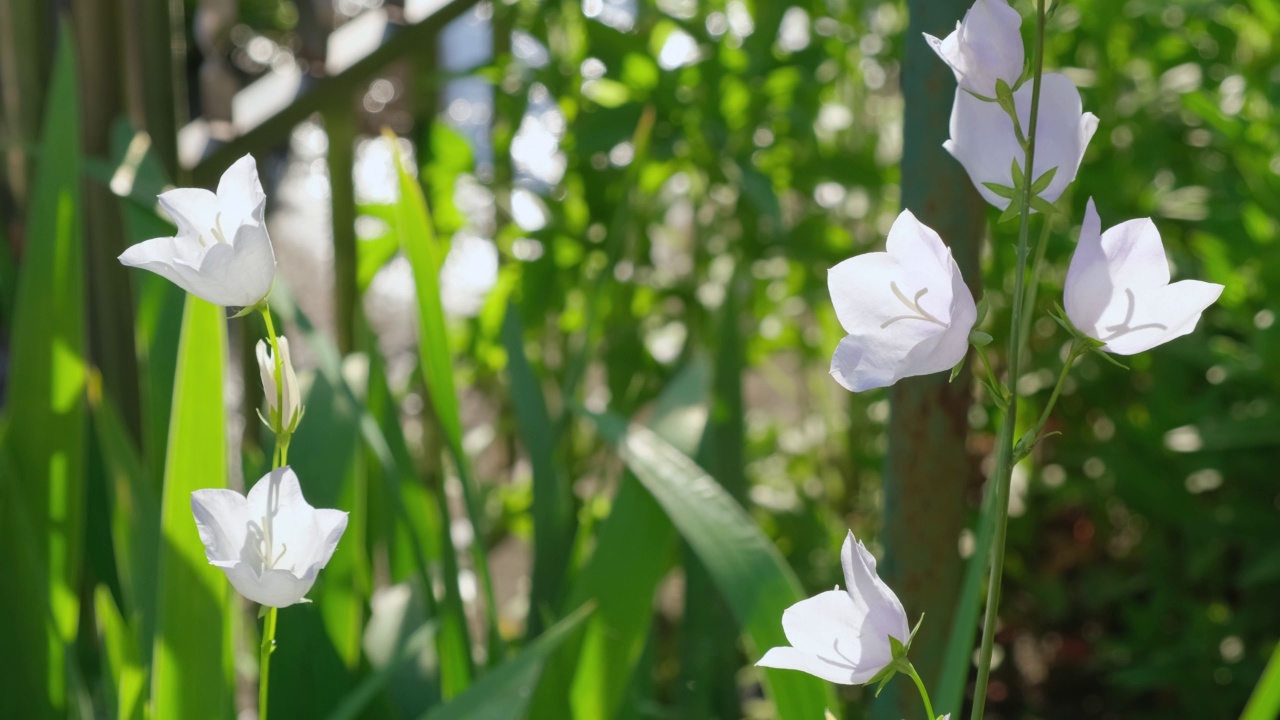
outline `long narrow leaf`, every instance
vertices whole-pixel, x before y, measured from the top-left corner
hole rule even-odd
[[[1255,687],[1241,717],[1241,720],[1270,720],[1280,716],[1280,643],[1274,650],[1261,678]]]
[[[994,530],[995,501],[992,482],[988,482],[979,518],[975,546],[966,566],[963,582],[942,664],[942,671],[936,694],[937,703],[936,710],[941,713],[959,713],[970,671],[981,607],[981,601],[988,570]]]
[[[461,423],[439,285],[439,276],[446,250],[435,235],[421,185],[406,169],[399,153],[397,139],[388,132],[387,140],[396,151],[399,197],[395,205],[394,230],[413,270],[418,308],[419,334],[419,359],[433,409],[458,472],[468,518],[478,541],[471,544],[472,558],[483,594],[491,652],[497,652],[497,617],[484,543],[478,540],[485,536],[479,503],[462,443]],[[445,611],[454,618],[445,618],[440,631],[444,637],[463,629],[461,601],[457,586],[456,559],[447,520],[444,516]],[[452,696],[469,685],[469,667],[445,667],[445,696]],[[441,498],[440,508],[447,513],[447,504]]]
[[[208,563],[192,514],[189,496],[197,489],[226,487],[226,419],[223,401],[223,369],[226,350],[226,327],[222,309],[188,295],[182,323],[162,499],[158,603],[151,680],[153,718],[220,719],[229,716],[233,694],[228,619],[228,581],[222,572]]]
[[[540,636],[514,657],[482,677],[466,692],[448,703],[438,707],[426,716],[423,720],[512,720],[523,717],[531,695],[532,686],[544,662],[592,613],[594,606],[589,603],[572,613]]]
[[[569,558],[574,524],[573,495],[567,478],[555,460],[556,436],[541,387],[525,355],[523,332],[517,307],[509,305],[502,331],[502,339],[507,352],[512,401],[521,438],[531,462],[533,479],[534,560],[533,564],[528,634],[535,637],[542,627],[542,614],[556,607]]]
[[[76,63],[71,32],[65,26],[60,36],[29,215],[29,230],[15,303],[7,414],[12,422],[4,448],[13,470],[0,479],[0,563],[13,568],[6,580],[8,591],[0,592],[0,645],[8,657],[18,658],[0,678],[0,717],[40,718],[62,716],[68,705],[68,646],[77,638],[79,615],[79,569],[82,546],[86,434],[85,391],[87,374],[85,337],[84,254],[81,232],[80,165]]]
[[[649,430],[608,414],[588,414],[604,437],[616,446],[623,460],[662,507],[675,526],[706,567],[756,653],[787,643],[780,620],[785,609],[805,596],[791,569],[742,507],[686,455]],[[829,684],[797,671],[764,670],[765,684],[782,720],[803,720],[820,717],[826,708],[837,706]]]

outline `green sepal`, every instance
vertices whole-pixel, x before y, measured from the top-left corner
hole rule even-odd
[[[1016,157],[1011,160],[1011,175],[1013,182],[1013,186],[1020,189],[1024,186],[1025,178],[1023,171],[1018,162]]]
[[[1003,392],[995,386],[989,379],[980,377],[978,380],[986,389],[998,407],[1002,410],[1008,410],[1008,401]]]
[[[1005,112],[1013,118],[1016,118],[1016,108],[1014,103],[1013,92],[1008,83],[1001,79],[996,79],[996,101]]]
[[[896,638],[891,635],[888,637],[891,648],[891,655],[896,660],[899,658],[905,657],[907,652],[907,645],[905,645]]]
[[[1090,351],[1113,365],[1127,371],[1131,369],[1128,366],[1118,361],[1111,355],[1103,350],[1099,347],[1091,347]]]
[[[1012,200],[1015,196],[1015,188],[991,182],[983,182],[982,185],[998,196]]]
[[[983,321],[984,321],[989,309],[989,304],[988,297],[984,294],[983,298],[976,304],[977,315],[974,322],[974,326],[981,325]]]
[[[233,319],[243,317],[251,313],[259,311],[259,305],[249,305],[241,308],[233,314],[228,316],[228,319]]]
[[[1009,205],[998,219],[997,223],[1003,223],[1011,219],[1017,218],[1021,212],[1022,204],[1020,196],[1015,196],[1011,200]]]
[[[967,359],[967,353],[952,369],[949,376],[948,383],[952,382],[960,373]]]
[[[265,605],[260,605],[257,615],[257,619],[262,619],[270,612],[271,608]]]
[[[993,342],[993,338],[990,334],[976,330],[972,330],[969,335],[968,340],[970,344],[980,347],[984,347]]]
[[[909,649],[918,631],[922,624],[924,618],[924,614],[923,612],[910,632],[905,648]]]
[[[983,102],[994,103],[998,101],[994,98],[989,97],[979,94],[968,89],[963,90]]]
[[[1056,166],[1043,173],[1038,179],[1033,182],[1031,189],[1034,195],[1038,195],[1046,189],[1052,181],[1058,169]],[[1014,161],[1016,167],[1016,158]]]
[[[1047,215],[1056,215],[1061,212],[1055,205],[1034,194],[1031,199],[1031,207],[1036,210]]]

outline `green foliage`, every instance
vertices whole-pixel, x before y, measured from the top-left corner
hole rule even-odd
[[[224,718],[233,702],[230,602],[237,598],[221,570],[208,564],[203,545],[192,518],[191,493],[197,489],[226,487],[226,421],[222,393],[227,331],[223,310],[191,295],[186,301],[181,331],[161,507],[155,635],[151,669],[151,704],[153,717]]]
[[[10,575],[0,596],[0,642],[8,659],[0,692],[0,715],[36,718],[60,717],[77,699],[72,696],[72,670],[80,617],[80,591],[87,434],[85,400],[87,382],[83,229],[81,225],[79,126],[74,45],[68,27],[61,31],[42,135],[41,157],[28,210],[28,250],[23,262],[14,305],[6,414],[11,424],[4,438],[5,471],[0,477],[0,548]]]
[[[483,76],[496,84],[491,153],[470,145],[445,117],[414,117],[419,168],[397,167],[398,200],[358,207],[386,230],[360,243],[351,272],[361,295],[375,291],[389,262],[407,262],[413,274],[416,347],[391,351],[361,321],[347,356],[292,301],[285,253],[272,307],[295,342],[309,411],[289,454],[313,505],[350,511],[350,528],[305,605],[282,609],[271,683],[273,715],[346,718],[771,718],[860,717],[874,689],[834,688],[801,674],[752,668],[762,651],[784,642],[779,615],[789,603],[842,582],[837,550],[850,527],[891,566],[880,545],[890,410],[884,393],[846,394],[826,374],[841,329],[829,303],[825,270],[849,256],[879,249],[900,203],[903,50],[916,42],[897,0],[690,3],[641,0],[630,32],[583,15],[582,3],[492,3],[494,23],[543,43],[550,61],[532,68],[503,42]],[[1227,286],[1193,334],[1114,367],[1093,353],[1081,357],[1046,428],[1017,473],[995,681],[1005,692],[989,706],[1004,717],[1192,717],[1275,716],[1280,560],[1274,458],[1280,443],[1280,334],[1273,297],[1280,286],[1280,115],[1275,94],[1280,8],[1274,0],[1076,0],[1054,4],[1045,64],[1069,70],[1101,125],[1050,237],[1031,329],[1030,372],[1010,399],[994,384],[978,390],[966,427],[975,468],[991,451],[1000,406],[1014,400],[1030,430],[1071,340],[1051,319],[1087,197],[1095,197],[1105,226],[1150,215],[1162,233],[1177,279],[1197,277]],[[173,233],[152,202],[168,182],[142,136],[121,120],[108,157],[82,157],[73,45],[63,33],[26,200],[3,180],[0,264],[0,552],[7,575],[0,593],[0,717],[225,718],[254,678],[254,616],[205,558],[188,508],[192,489],[249,485],[262,473],[264,440],[254,414],[256,367],[235,354],[262,334],[251,318],[232,321],[158,277],[131,270],[142,426],[136,435],[96,384],[84,310],[99,299],[85,270],[80,184],[133,178],[116,196],[121,234],[130,243]],[[564,176],[539,192],[547,223],[524,230],[512,218],[512,191],[529,189],[510,153],[534,97],[552,101]],[[474,231],[495,241],[500,281],[474,319],[448,316],[440,278],[454,234]],[[1000,379],[1014,228],[987,209],[990,244],[980,267],[986,317],[978,334]],[[923,627],[950,637],[936,698],[939,711],[961,712],[984,580],[971,560],[952,628]],[[303,29],[292,2],[241,2],[239,22],[288,46]],[[968,558],[984,558],[990,543],[977,486],[968,488]],[[478,189],[493,217],[477,231],[456,190]],[[804,9],[807,41],[783,40],[783,16]],[[687,33],[697,52],[663,56],[676,33]],[[245,404],[222,393],[245,378]],[[360,127],[401,123],[373,114]]]

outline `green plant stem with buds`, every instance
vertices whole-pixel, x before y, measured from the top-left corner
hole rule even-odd
[[[992,548],[990,573],[971,720],[983,720],[998,613],[1005,549],[1012,465],[1013,439],[1016,425],[1017,401],[1016,395],[1011,400],[999,433],[996,462],[996,496],[995,535]],[[1025,342],[1023,327],[1029,232],[1036,135],[1043,66],[1045,16],[1045,0],[1038,0],[1032,94],[1026,146],[1025,169],[1027,177],[1020,188],[1023,193],[1017,251],[1017,257],[1008,358],[1009,372],[1009,387],[1016,389],[1020,374],[1022,347]],[[1019,125],[1015,112],[1014,125]]]
[[[260,614],[264,619],[262,638],[259,657],[259,707],[258,720],[267,720],[268,708],[270,665],[270,657],[276,646],[275,639],[278,611],[275,607],[263,607]],[[283,358],[270,310],[265,301],[257,307],[263,318],[273,355],[277,414],[280,419],[276,424],[281,428],[285,427],[283,417]],[[286,431],[276,436],[273,458],[273,470],[285,467],[287,463],[290,433]]]

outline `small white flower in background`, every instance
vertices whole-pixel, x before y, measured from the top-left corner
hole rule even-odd
[[[1205,309],[1217,300],[1224,289],[1222,285],[1193,280],[1185,280],[1170,284],[1169,266],[1158,229],[1150,219],[1129,220],[1102,233],[1100,219],[1090,198],[1078,243],[1070,264],[1064,288],[1064,302],[1067,315],[1078,330],[1104,343],[1102,350],[1121,355],[1136,354],[1191,332]]]
[[[756,664],[763,667],[800,670],[831,682],[849,685],[867,684],[897,659],[890,638],[905,647],[911,641],[905,610],[893,591],[877,576],[875,558],[849,533],[843,545],[841,556],[847,589],[828,591],[793,605],[784,612],[782,619],[783,629],[791,646],[771,648]]]
[[[246,497],[235,491],[224,489],[194,490],[191,500],[192,510],[209,563],[222,569],[235,589],[246,598],[261,605],[279,608],[306,601],[304,597],[314,583],[319,572],[329,561],[347,525],[348,513],[338,510],[313,508],[303,497],[296,474],[289,467],[275,469],[257,482]]]
[[[177,225],[178,235],[144,241],[129,248],[118,258],[122,264],[155,272],[192,294],[216,305],[237,308],[255,306],[270,293],[276,270],[275,258],[264,221],[265,196],[258,178],[255,160],[247,154],[237,161],[222,175],[216,194],[203,189],[180,188],[162,193],[158,199],[161,206]]]
[[[848,336],[839,343],[832,360],[831,373],[840,384],[853,392],[888,386],[902,378],[944,371],[956,365],[967,354],[969,333],[977,317],[976,305],[949,250],[935,231],[920,223],[910,211],[904,210],[892,225],[884,252],[865,253],[840,263],[829,271],[828,285],[836,313]]]
[[[1003,210],[1011,201],[995,193],[984,182],[1013,188],[1012,164],[1016,161],[1021,168],[1025,161],[1025,152],[1018,141],[1012,120],[998,104],[981,100],[962,90],[957,90],[950,122],[951,138],[944,143],[944,148],[961,162],[978,191],[986,201]],[[1098,125],[1098,117],[1083,111],[1079,93],[1070,79],[1061,74],[1044,74],[1042,82],[1033,172],[1023,173],[1033,182],[1051,169],[1058,168],[1049,183],[1038,195],[1049,203],[1054,203],[1075,178],[1086,148]],[[1030,109],[1033,84],[1028,81],[1012,95],[1023,133],[1029,128]]]
[[[1011,88],[1016,85],[1023,72],[1024,48],[1020,31],[1021,15],[1009,6],[1007,0],[977,0],[951,34],[941,40],[925,32],[925,38],[940,58],[952,68],[961,89],[992,99],[996,98],[996,80],[1004,80]]]
[[[269,343],[264,340],[259,340],[256,346],[256,355],[259,366],[262,384],[268,407],[268,425],[278,435],[294,432],[301,417],[301,394],[296,374],[291,362],[287,338],[279,335],[278,341],[282,363],[281,372],[282,383],[278,390],[275,376],[276,364]]]

